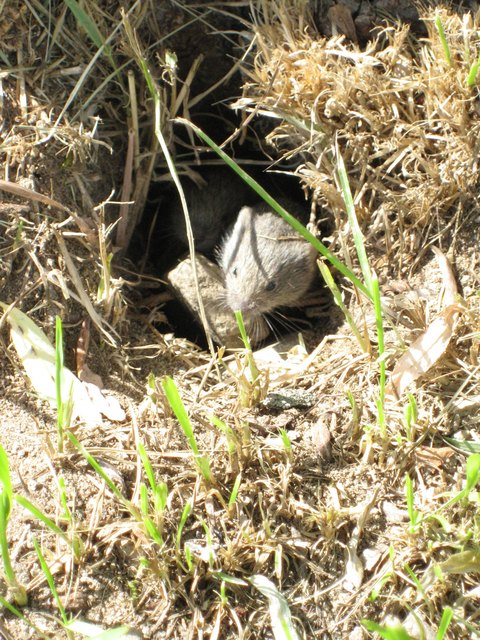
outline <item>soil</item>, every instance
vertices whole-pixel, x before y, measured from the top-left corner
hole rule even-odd
[[[145,303],[147,295],[164,295],[158,274],[150,273],[142,281],[135,265],[123,258],[113,264],[111,306],[95,302],[111,341],[91,322],[86,362],[127,414],[123,421],[105,419],[98,426],[74,425],[72,433],[106,470],[124,496],[139,506],[140,481],[147,483],[138,452],[138,442],[144,443],[158,481],[168,485],[168,504],[161,527],[166,547],[156,546],[85,459],[69,442],[63,454],[57,451],[57,412],[35,395],[12,344],[6,321],[1,327],[0,440],[8,456],[14,493],[24,496],[67,531],[57,480],[62,476],[75,527],[85,546],[79,562],[74,562],[71,551],[38,520],[14,502],[8,526],[9,549],[18,579],[28,588],[28,605],[22,609],[30,623],[5,610],[0,617],[0,636],[7,640],[62,636],[60,613],[34,550],[33,537],[40,543],[67,614],[107,628],[123,624],[138,638],[272,638],[267,600],[248,584],[227,584],[225,601],[219,595],[224,587],[219,570],[240,579],[256,574],[267,575],[287,597],[300,637],[324,639],[368,637],[358,621],[365,618],[378,620],[402,610],[400,604],[387,608],[368,594],[389,569],[389,549],[394,542],[405,565],[427,566],[431,550],[419,539],[415,554],[405,535],[406,510],[403,479],[407,470],[416,469],[427,490],[439,494],[460,486],[466,456],[451,450],[440,460],[426,457],[442,436],[478,430],[478,403],[451,423],[441,422],[443,402],[429,407],[433,428],[427,429],[421,442],[407,450],[371,451],[369,432],[375,411],[367,393],[378,364],[361,351],[337,307],[317,310],[313,328],[304,333],[308,354],[321,345],[315,360],[299,374],[271,372],[272,389],[294,386],[315,396],[313,406],[275,410],[261,405],[238,408],[243,376],[217,375],[209,353],[175,334],[161,307]],[[88,316],[56,238],[58,228],[67,232],[69,254],[92,299],[97,288],[101,249],[81,235],[77,220],[66,222],[59,211],[5,192],[0,207],[0,301],[17,303],[54,342],[55,315],[62,315],[65,337],[65,364],[75,371],[82,323]],[[84,162],[58,162],[59,142],[44,146],[36,158],[33,147],[27,161],[37,190],[78,212],[86,225],[101,214],[89,205],[103,203],[122,182],[127,140],[113,139],[114,154],[101,146]],[[473,299],[480,289],[480,228],[478,214],[472,210],[442,242],[445,253],[454,249],[455,270],[463,299]],[[192,418],[199,449],[209,458],[216,481],[203,484],[184,434],[167,403],[159,381],[172,375]],[[433,255],[427,251],[401,285],[420,294],[426,317],[437,303],[441,279]],[[176,535],[187,502],[194,509],[180,540],[203,546],[208,528],[215,560],[196,555],[190,572],[176,546]],[[417,20],[414,3],[372,0],[368,3],[344,2],[356,12],[397,10],[399,19]],[[346,587],[343,582],[353,537],[359,529],[363,579]],[[184,77],[197,53],[205,51],[202,22],[196,22],[195,47],[175,41],[189,52],[180,59]],[[158,6],[166,31],[185,18],[177,5]],[[223,433],[209,422],[213,414],[235,431],[235,454],[230,453]],[[11,90],[9,120],[21,119],[21,103]],[[25,12],[9,18],[8,35],[22,29]],[[398,299],[395,282],[382,280],[382,294]],[[313,5],[320,28],[326,21],[326,2]],[[240,473],[240,497],[232,507],[227,502]],[[211,33],[207,50],[215,68],[217,40]],[[216,104],[234,91],[229,84],[213,97]],[[432,602],[448,601],[448,575],[443,594],[432,594]],[[398,604],[407,591],[404,584],[391,589]],[[220,15],[214,28],[228,30],[233,23]],[[207,71],[195,79],[202,86],[213,83]],[[451,638],[469,637],[459,624]],[[388,510],[391,504],[400,512],[397,522]],[[284,447],[281,433],[286,433],[293,448]],[[114,205],[106,206],[106,217],[114,218]],[[467,322],[457,332],[467,341]],[[20,162],[9,171],[23,175]],[[300,346],[291,356],[302,361]],[[449,356],[462,368],[458,353]],[[37,82],[33,70],[27,87]]]

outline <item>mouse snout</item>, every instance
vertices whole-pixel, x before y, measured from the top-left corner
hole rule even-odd
[[[257,314],[255,301],[242,297],[241,293],[236,294],[229,292],[227,296],[227,301],[228,305],[232,311],[241,311],[244,317],[250,317]]]

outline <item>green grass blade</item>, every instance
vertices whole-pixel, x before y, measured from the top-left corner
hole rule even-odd
[[[219,592],[220,598],[221,606],[225,608],[228,604],[228,599],[226,591],[226,584],[223,580],[220,585],[220,594]]]
[[[244,324],[243,317],[241,311],[235,311],[235,316],[239,329],[240,333],[245,349],[251,352],[251,344]],[[258,376],[258,371],[257,374]]]
[[[480,56],[479,59],[472,64],[468,73],[466,83],[468,87],[472,87],[475,85],[478,73],[480,66]]]
[[[176,537],[176,547],[178,553],[180,549],[181,538],[184,527],[192,509],[192,506],[190,502],[187,502],[182,512],[181,518],[178,527]]]
[[[466,464],[466,485],[464,491],[466,495],[476,486],[480,478],[480,454],[473,454],[468,457]]]
[[[139,454],[149,483],[152,490],[154,491],[157,485],[154,473],[153,468],[149,459],[145,448],[143,443],[139,442],[137,449]]]
[[[44,523],[54,534],[58,535],[68,543],[66,544],[70,544],[68,537],[62,529],[52,520],[47,516],[37,507],[26,498],[23,496],[16,494],[14,496],[16,502],[31,513],[36,519]]]
[[[228,452],[230,456],[236,452],[237,448],[237,439],[234,430],[216,416],[212,415],[210,418],[210,423],[216,427],[225,434],[227,441],[227,446]]]
[[[372,291],[375,313],[377,334],[380,371],[380,388],[381,400],[383,404],[385,396],[386,372],[384,356],[385,354],[384,329],[383,322],[383,317],[379,284],[378,279],[375,273],[372,274]]]
[[[371,290],[373,299],[376,322],[378,348],[379,378],[379,397],[377,401],[378,416],[377,420],[383,439],[386,440],[386,430],[384,404],[385,397],[386,377],[385,352],[384,334],[383,317],[379,284],[377,276],[374,272],[371,277]]]
[[[287,600],[271,581],[262,575],[256,575],[249,578],[249,582],[263,595],[268,599],[270,618],[273,634],[276,640],[300,640],[295,628]]]
[[[413,442],[414,437],[413,432],[418,416],[418,409],[416,399],[410,392],[407,395],[408,400],[408,404],[405,408],[405,422],[406,434],[409,441]]]
[[[190,447],[195,456],[199,456],[199,451],[194,434],[192,425],[182,401],[176,385],[173,379],[167,376],[162,382],[162,386],[171,407],[184,432]]]
[[[166,509],[168,498],[168,487],[167,483],[162,481],[163,482],[158,483],[155,490],[154,495],[155,512],[159,513],[163,513]]]
[[[149,510],[149,506],[148,491],[146,486],[143,482],[140,485],[140,509],[143,515],[148,515]]]
[[[63,339],[63,325],[60,317],[56,315],[56,329],[55,354],[56,376],[56,398],[58,411],[59,415],[62,403],[62,377],[64,362]]]
[[[389,571],[386,575],[379,579],[375,585],[372,589],[367,599],[374,603],[379,596],[383,588],[388,582],[394,578],[394,573]]]
[[[437,634],[435,640],[442,640],[444,639],[451,621],[453,618],[453,610],[448,606],[443,609],[442,616]]]
[[[141,482],[140,489],[140,507],[143,517],[143,523],[148,534],[155,542],[161,546],[163,546],[164,542],[163,538],[160,532],[149,515],[149,505],[148,490],[145,484]]]
[[[352,331],[360,347],[364,353],[368,353],[368,346],[362,333],[358,328],[352,316],[343,301],[342,295],[331,274],[330,270],[324,261],[318,260],[318,266],[325,283],[331,292],[335,302],[340,308]]]
[[[119,501],[130,513],[138,522],[142,522],[142,516],[138,509],[126,498],[123,495],[112,480],[95,459],[83,446],[71,432],[67,432],[67,436],[73,445],[81,454],[95,471],[102,478],[109,488],[110,490]]]
[[[245,328],[243,317],[241,311],[235,311],[234,313],[243,343],[246,350],[247,359],[253,383],[259,376],[259,371],[257,367],[254,359],[250,341]]]
[[[442,438],[449,444],[463,452],[472,453],[480,453],[480,443],[472,441],[468,441],[460,440],[453,438],[447,437]]]
[[[287,454],[291,454],[292,450],[292,443],[289,436],[287,431],[283,428],[279,428],[278,432],[284,448]]]
[[[365,285],[357,278],[353,272],[349,269],[322,243],[295,218],[289,213],[275,200],[270,195],[266,190],[247,173],[231,158],[206,134],[197,126],[185,119],[181,118],[175,120],[184,124],[191,129],[222,158],[223,161],[231,168],[271,207],[291,226],[303,237],[341,273],[351,281],[353,285],[359,289],[367,298],[371,299],[371,294]]]
[[[210,482],[212,481],[212,477],[209,460],[204,456],[200,456],[196,459],[196,463],[205,481]]]
[[[65,0],[65,3],[73,14],[80,26],[87,34],[91,41],[99,48],[103,47],[104,40],[96,24],[92,19],[75,0]]]
[[[443,505],[430,515],[429,513],[429,517],[435,516],[440,512],[448,508],[459,501],[467,498],[472,489],[476,486],[480,479],[480,454],[474,453],[467,458],[466,467],[466,480],[465,487]]]
[[[184,555],[187,566],[189,572],[192,572],[194,567],[192,550],[191,549],[189,545],[187,544],[184,549]]]
[[[236,478],[229,498],[228,505],[230,508],[236,502],[242,478],[241,473],[239,473]]]
[[[62,539],[68,547],[72,549],[76,559],[81,557],[83,550],[83,543],[79,537],[71,537],[66,533],[52,520],[47,516],[37,507],[26,498],[23,496],[16,494],[14,496],[15,501],[28,511],[38,520],[44,523],[47,528],[55,534],[62,538]]]
[[[76,438],[73,434],[69,433],[68,436],[74,446],[82,455],[92,467],[105,482],[111,491],[117,498],[121,502],[125,504],[130,503],[123,495],[109,476],[108,476],[95,459],[83,446]]]
[[[8,457],[6,451],[0,443],[0,482],[2,486],[1,490],[8,498],[11,507],[11,505],[13,498],[13,492],[12,488]],[[8,519],[10,512],[9,510],[5,517]]]
[[[408,563],[404,563],[404,569],[408,574],[409,576],[416,586],[419,593],[423,596],[425,596],[425,589],[423,585]]]
[[[33,638],[40,640],[51,640],[52,638],[51,634],[46,635],[19,610],[4,598],[0,594],[0,604],[4,607],[13,615],[22,621],[35,631],[36,635]]]
[[[442,21],[438,14],[435,18],[435,25],[437,29],[440,39],[446,60],[449,66],[452,67],[453,63],[449,45],[446,36]]]
[[[69,507],[68,508],[67,496],[64,478],[60,475],[58,478],[58,486],[61,504],[63,508],[63,519],[71,525],[73,520],[71,511]]]
[[[166,507],[168,496],[168,487],[166,483],[162,481],[157,483],[153,469],[144,445],[139,441],[138,450],[146,475],[154,496],[154,507],[156,513],[163,513]]]
[[[154,523],[149,517],[145,516],[143,521],[146,530],[152,540],[162,547],[164,546],[164,540]]]
[[[32,541],[40,563],[43,572],[45,576],[51,592],[56,602],[64,625],[67,625],[69,621],[64,607],[57,592],[54,580],[50,570],[46,561],[43,555],[39,545],[35,537],[32,537]]]
[[[61,318],[56,315],[55,354],[55,384],[56,392],[57,414],[58,450],[59,454],[64,452],[64,429],[66,416],[64,414],[65,407],[62,398],[63,375],[64,363],[63,338],[63,328]]]
[[[185,435],[191,449],[194,454],[196,463],[202,475],[206,481],[211,481],[212,476],[208,459],[200,454],[196,441],[192,425],[182,401],[177,388],[173,379],[167,376],[162,382],[162,386],[169,403],[176,416]]]
[[[0,549],[5,577],[8,586],[14,591],[17,589],[18,583],[15,572],[11,563],[7,533],[8,518],[10,511],[10,502],[6,493],[2,492],[0,495]],[[18,604],[21,606],[27,602],[18,602],[17,598],[15,598]]]
[[[363,619],[360,623],[369,631],[378,633],[380,636],[386,640],[413,640],[411,637],[403,627],[397,627],[383,626],[376,623],[370,620]]]
[[[347,216],[352,233],[357,254],[368,293],[368,298],[372,300],[371,276],[371,272],[366,252],[363,234],[359,226],[355,211],[354,204],[347,173],[343,159],[339,149],[336,149],[337,167],[337,172],[339,179],[345,204]]]
[[[227,574],[222,571],[218,571],[216,572],[212,572],[213,577],[226,583],[226,584],[230,584],[238,586],[247,587],[249,582],[241,578]]]
[[[20,583],[17,578],[11,562],[7,532],[8,522],[11,512],[13,500],[13,495],[8,457],[4,449],[0,444],[0,550],[6,582],[11,590],[14,598],[18,605],[23,606],[27,604],[27,594],[25,588]]]

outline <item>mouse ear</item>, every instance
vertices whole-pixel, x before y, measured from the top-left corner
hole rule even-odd
[[[245,206],[240,209],[237,220],[241,223],[246,224],[248,224],[252,218],[254,212],[252,207],[249,206]]]

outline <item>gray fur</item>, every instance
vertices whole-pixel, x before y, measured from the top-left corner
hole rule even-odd
[[[234,219],[240,207],[252,199],[252,193],[248,186],[229,169],[215,167],[201,173],[206,182],[203,187],[199,187],[189,179],[182,177],[182,182],[190,217],[196,250],[207,253],[212,251],[217,244],[225,230]],[[173,190],[169,197],[168,215],[170,220],[170,228],[172,235],[186,247],[188,245],[184,215],[178,194]]]
[[[221,245],[218,253],[219,263],[224,273],[227,303],[232,310],[240,310],[247,317],[253,318],[282,306],[295,306],[310,286],[316,272],[315,261],[317,253],[308,242],[301,238],[295,230],[276,213],[271,211],[265,203],[252,207],[243,207],[239,213],[236,221]],[[288,201],[281,204],[297,218],[302,217],[297,205]]]

